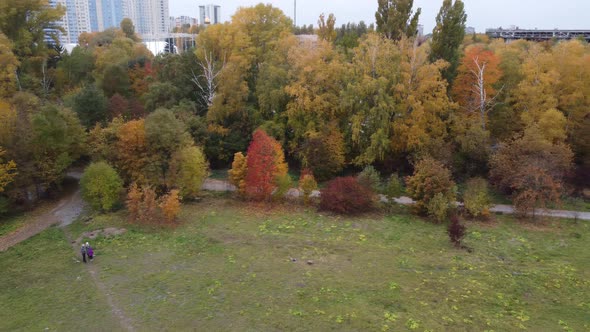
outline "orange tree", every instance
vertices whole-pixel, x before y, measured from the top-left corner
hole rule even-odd
[[[274,139],[261,130],[257,130],[253,135],[253,139],[248,149],[247,156],[247,173],[245,179],[247,197],[254,200],[266,200],[270,199],[272,193],[277,187],[277,180],[287,175],[288,167],[284,159],[284,153],[279,142]]]

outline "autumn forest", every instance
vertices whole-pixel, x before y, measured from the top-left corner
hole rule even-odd
[[[472,198],[489,189],[510,199],[522,212],[559,203],[564,196],[583,196],[590,184],[590,46],[583,40],[541,42],[517,41],[508,43],[479,34],[465,35],[466,14],[461,1],[443,0],[434,30],[426,38],[416,34],[420,11],[411,0],[379,0],[376,4],[376,24],[352,23],[337,25],[334,15],[321,15],[315,29],[293,27],[293,21],[277,8],[264,4],[239,9],[229,22],[199,29],[195,49],[175,54],[153,55],[144,45],[129,19],[122,20],[120,28],[80,35],[79,45],[69,52],[59,45],[44,43],[48,28],[63,14],[63,8],[48,9],[40,0],[3,0],[0,7],[0,213],[31,207],[37,200],[59,190],[66,173],[72,165],[89,165],[81,181],[85,196],[95,208],[106,211],[116,206],[121,188],[126,188],[127,206],[134,219],[157,200],[167,219],[174,219],[179,199],[197,198],[204,179],[211,169],[230,169],[229,178],[244,198],[264,201],[299,186],[307,196],[321,183],[325,183],[326,201],[322,198],[321,207],[338,212],[354,212],[333,201],[337,191],[353,193],[355,203],[374,192],[405,190],[416,202],[417,211],[443,221],[460,188]],[[471,213],[475,216],[488,213],[486,202],[475,202]],[[363,182],[352,183],[345,177],[361,172]]]

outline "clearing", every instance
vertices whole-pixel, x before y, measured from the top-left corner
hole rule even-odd
[[[590,223],[570,220],[547,220],[542,223],[526,223],[501,215],[493,223],[467,223],[468,233],[465,243],[474,253],[455,249],[449,244],[445,226],[432,224],[406,214],[387,216],[335,217],[296,206],[268,207],[242,203],[222,198],[206,197],[202,202],[185,205],[181,216],[182,224],[175,228],[159,228],[127,224],[123,212],[96,216],[89,222],[77,221],[65,228],[74,240],[86,233],[110,227],[128,230],[120,235],[99,236],[91,241],[98,255],[90,268],[78,262],[70,245],[60,228],[52,227],[0,254],[0,330],[130,329],[120,318],[126,319],[135,330],[184,330],[191,329],[221,331],[348,330],[365,331],[436,330],[557,330],[570,328],[578,332],[590,328]],[[122,313],[113,312],[113,302]]]

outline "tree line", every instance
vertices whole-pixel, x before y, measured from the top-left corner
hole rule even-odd
[[[125,185],[151,186],[159,196],[176,189],[189,198],[200,181],[189,177],[193,171],[203,175],[202,167],[227,168],[236,160],[236,153],[246,152],[255,132],[261,131],[276,141],[284,153],[285,165],[306,170],[318,181],[327,181],[349,170],[374,167],[380,175],[414,174],[420,164],[445,168],[454,180],[462,182],[475,177],[483,178],[527,207],[544,205],[558,200],[568,185],[588,186],[590,163],[590,99],[590,46],[579,40],[558,43],[518,41],[508,44],[479,35],[465,36],[466,15],[462,1],[443,0],[430,41],[421,40],[415,35],[421,10],[413,8],[413,0],[377,0],[375,28],[362,23],[337,26],[333,14],[319,16],[316,41],[299,39],[295,33],[307,33],[308,28],[294,29],[292,20],[271,4],[240,8],[228,23],[209,26],[199,32],[195,51],[153,56],[141,42],[128,19],[120,27],[81,35],[79,45],[70,53],[42,42],[48,30],[63,13],[63,7],[49,8],[36,0],[6,0],[0,7],[0,158],[0,194],[5,206],[23,204],[59,186],[67,169],[78,160],[104,161],[116,170]]]

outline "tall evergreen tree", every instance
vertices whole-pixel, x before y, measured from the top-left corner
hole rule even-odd
[[[412,37],[416,35],[418,26],[418,22],[421,11],[420,7],[412,16],[413,0],[378,0],[378,9],[375,15],[377,26],[377,32],[384,34],[388,39],[395,40],[401,39],[403,35],[408,37]]]
[[[442,59],[449,62],[449,66],[442,72],[443,76],[449,83],[449,91],[452,84],[457,75],[457,70],[460,60],[460,47],[463,41],[465,34],[465,24],[467,16],[464,10],[464,3],[460,0],[456,0],[453,5],[453,0],[444,0],[436,19],[436,24],[433,33],[430,56],[430,61],[433,62]]]

